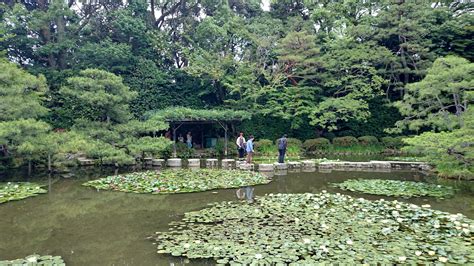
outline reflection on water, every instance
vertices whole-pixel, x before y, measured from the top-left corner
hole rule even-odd
[[[236,195],[239,200],[244,200],[244,199],[249,203],[253,203],[254,201],[254,187],[248,186],[246,187],[240,188],[236,190]]]
[[[418,204],[430,204],[433,208],[454,213],[462,213],[474,219],[474,182],[441,180],[425,177],[419,173],[403,171],[382,172],[338,171],[323,173],[311,169],[311,172],[288,173],[275,172],[271,184],[238,189],[220,190],[216,193],[209,192],[166,195],[154,195],[101,191],[81,186],[86,181],[113,174],[114,169],[102,169],[94,172],[81,169],[75,173],[60,175],[39,174],[31,178],[24,178],[25,172],[11,172],[1,178],[5,181],[36,181],[49,187],[49,193],[19,201],[0,204],[0,259],[10,259],[22,257],[33,253],[61,255],[69,265],[156,265],[183,264],[187,260],[156,254],[156,247],[146,238],[154,232],[167,230],[169,222],[182,219],[184,213],[205,208],[210,202],[238,200],[235,195],[246,200],[269,193],[303,193],[308,192],[317,193],[323,190],[344,193],[357,197],[364,197],[370,199],[377,199],[382,197],[344,192],[330,186],[330,182],[341,182],[350,178],[376,178],[438,182],[458,187],[459,191],[454,198],[443,200],[428,198],[419,198],[408,200],[398,199]],[[213,265],[212,261],[199,261],[199,265],[206,264]]]

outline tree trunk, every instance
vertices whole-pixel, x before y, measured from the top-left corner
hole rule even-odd
[[[61,45],[65,38],[65,30],[66,24],[65,19],[63,15],[59,15],[61,16],[58,16],[56,21],[57,25],[57,43]],[[64,48],[61,48],[61,49],[58,54],[58,60],[59,68],[61,69],[65,69],[66,67],[66,52]]]
[[[51,172],[52,170],[51,155],[52,154],[48,154],[48,171]]]
[[[31,176],[32,170],[32,164],[31,160],[28,160],[28,176]]]

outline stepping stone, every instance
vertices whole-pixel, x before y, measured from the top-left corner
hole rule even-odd
[[[288,174],[288,170],[276,170],[275,172],[275,176],[283,176]]]
[[[302,164],[299,162],[288,162],[287,165],[288,163],[288,168],[291,169],[300,168]]]
[[[299,173],[303,170],[299,167],[295,168],[289,168],[288,171],[290,173]]]
[[[143,159],[145,165],[152,165],[153,161],[153,158],[149,157],[147,157]]]
[[[316,171],[316,167],[303,167],[302,170],[302,172],[314,172]]]
[[[160,166],[160,167],[164,166],[165,162],[165,160],[163,159],[153,159],[152,161],[152,165],[155,166]]]
[[[240,164],[239,167],[240,170],[254,170],[254,164],[250,164],[244,163],[242,164]]]
[[[187,160],[188,162],[188,167],[200,167],[200,159],[189,159]]]
[[[302,164],[303,168],[314,168],[316,167],[316,163],[314,161],[308,160],[304,160],[306,161],[302,161]]]
[[[217,168],[218,166],[218,159],[206,159],[206,167],[209,168]]]
[[[285,163],[274,163],[275,169],[280,170],[284,170],[288,169],[288,165]]]
[[[261,171],[273,171],[275,168],[273,164],[259,164],[258,166],[258,170]]]
[[[390,162],[384,161],[370,161],[371,164],[376,168],[383,168],[388,169],[386,168],[390,169],[392,167]]]
[[[236,163],[237,162],[233,159],[224,159],[221,161],[222,167],[223,168],[232,169]]]
[[[167,160],[167,165],[170,167],[181,167],[182,165],[182,160],[179,158],[172,158]]]

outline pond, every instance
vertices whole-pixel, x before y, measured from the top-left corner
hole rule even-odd
[[[166,265],[171,263],[180,264],[186,261],[156,253],[156,247],[146,238],[156,231],[167,231],[169,222],[180,220],[185,212],[202,209],[212,202],[237,200],[236,189],[211,191],[196,193],[165,195],[154,195],[99,191],[80,185],[86,181],[113,174],[113,170],[82,171],[66,176],[38,174],[27,180],[49,185],[49,193],[24,200],[0,204],[0,259],[9,259],[20,258],[33,253],[56,255],[62,256],[68,265]],[[419,173],[407,171],[371,172],[334,171],[327,173],[316,172],[291,173],[273,177],[273,183],[254,187],[254,195],[261,195],[272,193],[302,193],[309,192],[316,193],[326,190],[330,192],[338,192],[369,199],[387,198],[394,199],[389,197],[372,196],[342,191],[329,185],[330,182],[340,182],[353,178],[372,178],[426,181],[434,182],[434,178],[426,177]],[[462,213],[473,220],[474,216],[474,183],[465,181],[453,181],[441,180],[441,184],[450,184],[459,188],[456,197],[442,200],[431,198],[397,199],[417,204],[430,204],[432,208],[453,213]],[[21,172],[11,172],[1,177],[1,181],[26,181]],[[210,261],[193,262],[189,264],[215,264]]]

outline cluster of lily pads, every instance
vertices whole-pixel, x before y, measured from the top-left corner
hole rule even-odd
[[[271,194],[257,198],[253,204],[242,202],[221,202],[199,211],[186,213],[182,221],[171,223],[169,232],[157,232],[151,237],[156,243],[159,253],[169,254],[194,259],[214,259],[218,264],[295,265],[311,265],[316,263],[369,264],[391,264],[408,263],[412,264],[447,263],[456,263],[467,264],[474,263],[474,222],[461,214],[452,214],[431,209],[429,206],[421,206],[395,201],[357,199],[346,195],[339,194],[331,194],[324,192],[319,194]]]
[[[63,259],[59,256],[52,256],[48,255],[42,256],[37,254],[33,254],[28,256],[24,258],[12,260],[10,261],[6,260],[4,261],[0,261],[0,266],[6,266],[29,265],[27,266],[34,265],[43,265],[60,266],[64,266],[66,265]]]
[[[10,201],[19,200],[34,196],[41,194],[47,193],[47,190],[41,188],[38,184],[26,182],[10,182],[6,183],[0,183],[0,204]]]
[[[333,183],[332,185],[341,189],[356,192],[360,192],[368,194],[391,196],[407,198],[427,196],[439,198],[445,198],[454,196],[455,191],[453,187],[422,182],[376,179],[350,179],[340,183]]]
[[[234,170],[212,169],[186,169],[174,170],[168,169],[159,172],[153,171],[139,172],[107,177],[86,182],[82,185],[93,187],[97,189],[139,193],[167,194],[172,193],[176,193],[195,192],[216,189],[232,188],[270,183],[272,181],[261,174],[255,172]]]

